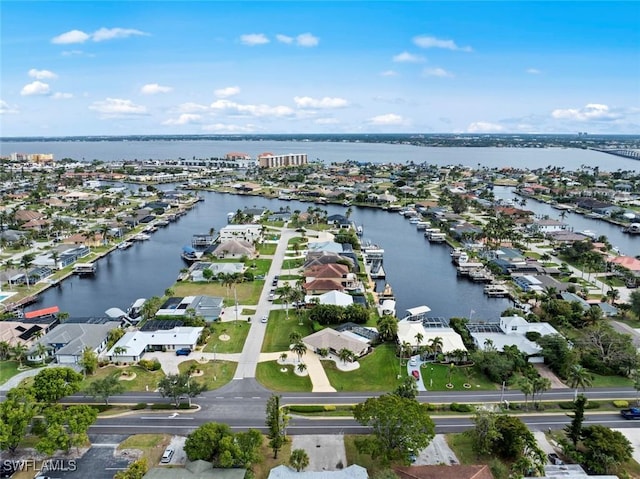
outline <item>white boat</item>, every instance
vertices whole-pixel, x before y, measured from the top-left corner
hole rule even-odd
[[[587,229],[587,230],[580,231],[580,235],[581,234],[588,237],[592,239],[596,239],[597,236],[595,232],[592,231]]]
[[[415,224],[417,225],[420,221],[420,219],[419,218],[414,216],[415,217],[411,217],[409,221],[410,224]]]
[[[136,241],[143,241],[148,240],[150,239],[150,235],[143,233],[139,233],[135,235],[134,235],[132,239]]]
[[[630,225],[624,228],[623,227],[623,232],[627,233],[628,234],[640,234],[640,223],[631,223]]]
[[[428,222],[422,221],[418,221],[416,224],[417,231],[418,230],[426,230],[426,228],[430,226],[430,223]]]
[[[361,226],[357,226],[356,230],[356,234],[359,236],[362,236],[363,234],[363,227]]]
[[[139,298],[131,304],[131,305],[127,310],[127,316],[132,319],[135,319],[141,316],[142,309],[147,299],[143,298]]]
[[[505,297],[509,295],[509,291],[505,287],[500,285],[491,284],[484,287],[484,293],[490,297]]]
[[[133,242],[129,241],[123,241],[117,245],[117,249],[119,249],[123,250],[128,248],[132,246],[133,244]]]

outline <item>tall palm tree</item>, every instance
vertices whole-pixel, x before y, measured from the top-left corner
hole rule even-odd
[[[19,365],[20,369],[23,365],[23,361],[25,358],[28,351],[27,347],[23,344],[22,343],[18,343],[11,348],[14,357],[19,363]]]
[[[339,359],[346,365],[347,362],[351,362],[355,358],[355,354],[350,350],[346,348],[342,348],[339,352],[338,355]]]
[[[41,364],[43,364],[44,365],[46,357],[45,355],[47,351],[47,347],[41,342],[39,342],[36,346],[36,351],[41,360]]]
[[[35,258],[35,254],[33,253],[27,253],[22,256],[20,260],[20,264],[24,270],[25,274],[26,282],[28,288],[30,286],[29,281],[29,271],[28,271]]]
[[[127,352],[127,347],[122,346],[118,346],[113,349],[113,356],[117,357]]]
[[[436,336],[430,340],[430,345],[435,355],[442,352],[443,348],[443,338],[438,336]]]
[[[307,349],[306,345],[301,341],[297,341],[291,348],[291,349],[298,357],[298,362],[300,362],[303,355],[306,353]]]
[[[3,360],[7,360],[11,351],[11,347],[7,341],[0,341],[0,360],[5,361]]]
[[[525,376],[523,376],[518,380],[517,385],[520,390],[523,394],[525,398],[525,410],[528,410],[528,399],[529,395],[533,394],[533,383],[531,379]]]
[[[396,319],[392,316],[388,315],[384,315],[377,320],[377,326],[380,338],[383,341],[390,341],[394,340],[397,334],[398,327]]]
[[[281,299],[285,302],[286,318],[288,321],[289,317],[289,304],[290,304],[293,291],[293,289],[289,283],[285,283],[284,286],[281,287],[280,291],[280,295]]]
[[[299,331],[294,331],[296,330],[292,331],[291,331],[289,335],[289,340],[290,344],[295,344],[299,343],[302,338],[302,336]]]
[[[586,387],[590,387],[592,384],[592,377],[589,371],[585,368],[579,364],[574,364],[569,368],[568,373],[568,380],[569,386],[575,389],[574,394],[574,400],[578,399],[577,398],[578,392],[578,388],[582,388],[583,392],[585,391]]]
[[[423,334],[419,332],[414,336],[414,337],[416,341],[418,350],[420,350],[421,346],[421,343],[424,338]]]

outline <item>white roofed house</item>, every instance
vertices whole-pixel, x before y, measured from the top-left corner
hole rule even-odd
[[[244,256],[251,258],[256,257],[256,249],[252,244],[244,240],[230,239],[232,240],[225,241],[217,245],[212,254],[219,258],[240,258]]]
[[[454,351],[467,351],[461,337],[453,328],[449,327],[449,323],[447,319],[438,317],[427,317],[427,313],[432,310],[427,306],[420,306],[407,310],[408,316],[398,322],[398,343],[401,345],[406,343],[410,345],[413,350],[417,352],[421,347],[429,345],[435,341],[440,343],[439,352],[445,355]]]
[[[253,244],[253,243],[261,238],[263,226],[258,224],[231,224],[225,226],[219,230],[219,238],[220,242],[224,242],[232,240],[243,240]]]
[[[541,354],[542,349],[538,344],[533,341],[529,340],[526,336],[528,332],[534,332],[543,336],[555,334],[560,334],[555,328],[548,323],[544,322],[534,323],[529,323],[521,317],[517,316],[500,317],[499,322],[476,323],[468,323],[467,327],[476,345],[480,349],[494,348],[498,351],[503,351],[506,346],[517,346],[519,350],[528,357],[528,361],[534,363],[543,362],[544,359]]]
[[[126,333],[106,354],[109,360],[115,362],[136,362],[140,360],[146,351],[173,351],[185,348],[195,350],[198,339],[203,329],[202,327],[175,327],[171,329],[151,331],[131,331]]]

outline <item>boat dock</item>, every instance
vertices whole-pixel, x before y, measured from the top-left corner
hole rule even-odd
[[[73,272],[74,274],[83,275],[92,275],[96,273],[97,267],[97,263],[77,263],[74,265]]]

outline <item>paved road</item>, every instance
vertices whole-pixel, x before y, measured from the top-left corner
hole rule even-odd
[[[275,276],[280,274],[282,267],[289,240],[295,236],[295,231],[284,228],[281,231],[281,236],[275,253],[272,259],[272,263],[269,271],[265,278],[265,285],[260,296],[259,302],[256,308],[256,313],[249,332],[235,373],[234,380],[238,380],[246,378],[255,378],[256,367],[258,363],[267,325],[259,320],[264,316],[268,316],[273,304],[267,299],[271,288],[270,286]]]

